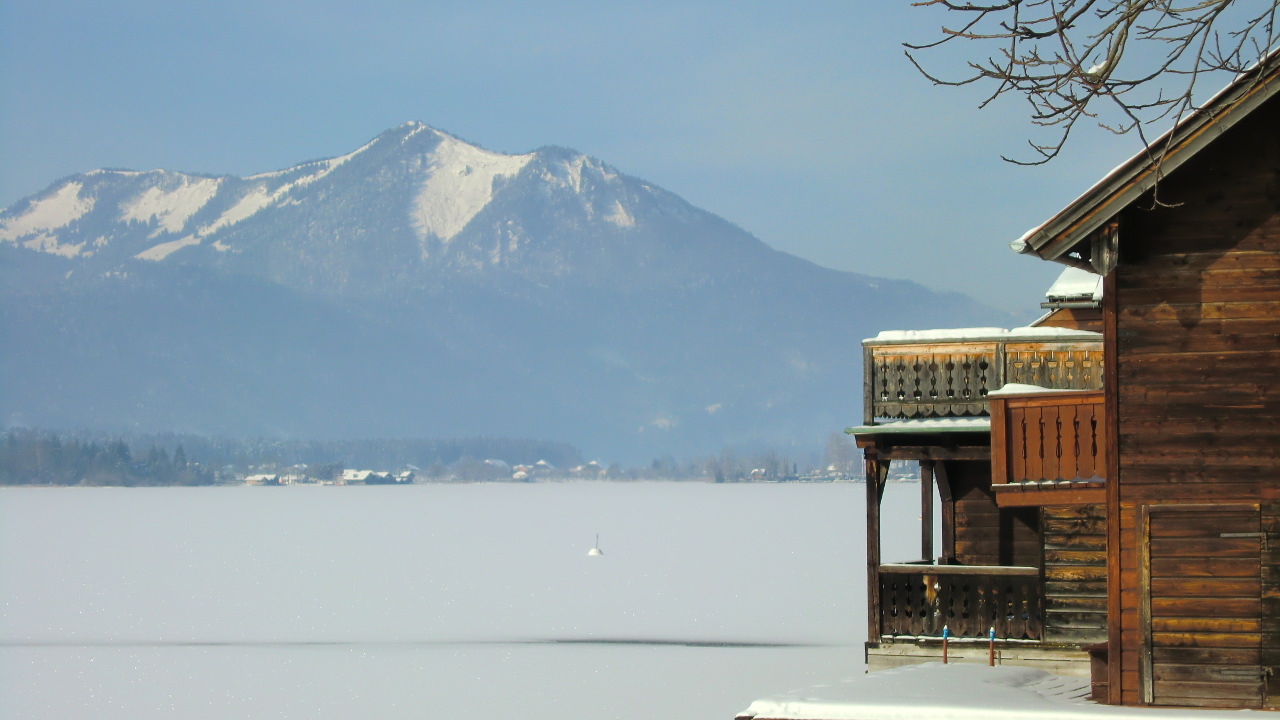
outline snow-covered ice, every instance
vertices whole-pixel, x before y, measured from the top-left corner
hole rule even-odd
[[[1270,717],[1246,711],[1219,711],[1192,709],[1130,708],[1099,705],[1088,700],[1089,682],[1087,678],[1065,678],[1030,668],[963,663],[930,663],[881,671],[822,686],[794,691],[754,701],[739,717],[766,720],[1000,720],[1128,720],[1142,717],[1151,720],[1221,720],[1225,718]]]
[[[657,717],[667,720],[727,720],[756,698],[862,673],[865,624],[862,511],[865,488],[857,484],[536,483],[375,487],[0,488],[0,579],[7,591],[0,605],[0,718],[48,719],[277,718],[344,720],[355,717],[556,720]],[[903,517],[918,515],[918,486],[894,484],[885,499]],[[918,553],[917,528],[891,550],[892,560]],[[586,555],[597,532],[605,555]]]

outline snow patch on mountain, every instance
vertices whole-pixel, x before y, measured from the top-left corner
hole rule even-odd
[[[425,130],[429,130],[429,126],[419,122],[413,121],[402,124],[402,127],[412,127],[413,129],[401,139],[401,143],[404,144],[417,134]]]
[[[254,188],[239,200],[211,224],[200,228],[197,234],[203,237],[211,234],[223,228],[240,222],[272,204],[275,195],[267,192],[266,188],[260,186]]]
[[[94,205],[94,197],[81,197],[83,186],[80,182],[68,182],[50,196],[31,202],[26,211],[20,215],[0,220],[0,242],[15,242],[21,237],[63,228],[91,211]],[[48,249],[48,242],[42,242],[38,248],[46,252],[68,253],[55,249]],[[71,246],[60,246],[56,239],[50,239],[55,248],[66,248]],[[70,255],[79,254],[77,250]]]
[[[216,194],[221,181],[216,179],[181,176],[175,186],[168,190],[152,186],[122,208],[122,220],[144,222],[156,221],[159,227],[149,236],[154,238],[163,233],[177,233],[181,231],[190,217],[206,205]]]
[[[615,200],[613,208],[609,215],[604,216],[606,220],[620,227],[627,228],[631,228],[635,226],[635,222],[634,218],[627,210],[620,201]]]
[[[180,239],[166,242],[158,244],[134,256],[139,259],[153,261],[157,262],[164,259],[174,252],[184,247],[200,244],[201,240],[197,237],[189,235]]]
[[[22,242],[22,247],[39,252],[59,255],[70,258],[79,256],[84,248],[85,243],[69,244],[61,244],[56,236],[42,232]],[[85,256],[93,254],[87,252]]]
[[[494,182],[499,178],[511,177],[519,173],[534,156],[530,155],[508,155],[487,151],[436,131],[441,141],[428,158],[428,172],[419,189],[412,208],[412,220],[420,239],[425,239],[432,235],[446,242],[458,234],[492,199]]]

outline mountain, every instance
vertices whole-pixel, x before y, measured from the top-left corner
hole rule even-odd
[[[883,329],[989,324],[997,313],[957,294],[936,294],[917,284],[830,270],[770,248],[739,227],[593,158],[555,146],[518,156],[491,152],[413,121],[383,133],[352,153],[249,177],[212,177],[165,171],[98,170],[66,178],[0,213],[0,423],[51,428],[154,431],[321,439],[492,435],[545,438],[577,444],[589,456],[636,463],[663,454],[709,453],[745,440],[818,447],[826,435],[860,419],[860,339]]]

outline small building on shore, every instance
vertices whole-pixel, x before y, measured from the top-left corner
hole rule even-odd
[[[863,425],[849,430],[864,453],[867,495],[868,667],[872,671],[940,660],[1016,665],[1087,678],[1090,697],[1104,704],[1167,708],[1280,709],[1280,97],[1279,50],[1057,214],[1013,243],[1014,250],[1070,267],[1045,302],[1048,312],[1032,329],[885,332],[864,342]],[[881,522],[881,500],[891,463],[916,463],[921,481],[920,556],[886,563],[880,552]],[[844,699],[761,702],[743,718],[871,718],[882,704],[854,687]],[[912,674],[917,695],[931,695],[937,671]],[[1030,716],[1083,717],[1078,709],[1026,708]],[[983,717],[1000,703],[975,696],[968,716]],[[941,508],[941,537],[934,537],[935,493]]]

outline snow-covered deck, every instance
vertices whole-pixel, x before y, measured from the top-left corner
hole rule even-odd
[[[852,435],[889,435],[936,434],[978,432],[990,432],[990,417],[983,417],[952,417],[913,419],[892,421],[877,425],[866,425],[848,428],[845,432]]]
[[[1108,718],[1189,719],[1215,720],[1242,717],[1255,711],[1216,711],[1208,710],[1118,707],[1102,705],[1089,701],[1089,681],[1085,678],[1068,678],[1024,667],[929,663],[879,671],[825,686],[815,687],[757,700],[737,716],[739,720],[1018,720],[1104,720]]]

